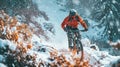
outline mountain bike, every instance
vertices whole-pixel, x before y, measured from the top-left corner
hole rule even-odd
[[[79,33],[77,33],[81,31],[82,32],[86,31],[84,30],[80,30],[76,29],[78,30],[70,30],[67,32],[69,36],[70,34],[70,37],[68,37],[68,41],[70,39],[73,41],[71,42],[73,46],[72,49],[72,51],[76,50],[76,53],[79,54],[80,54],[80,61],[82,61],[84,56],[83,57],[84,53],[83,50],[83,46],[81,42],[81,37]]]

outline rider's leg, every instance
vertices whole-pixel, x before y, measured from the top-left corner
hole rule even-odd
[[[75,32],[79,41],[77,41],[78,45],[77,43],[77,47],[80,51],[82,46],[79,44],[83,44],[81,42],[81,36],[79,30],[76,32]]]
[[[72,41],[73,43],[72,37],[72,33],[70,32],[67,33],[68,39],[68,46],[70,50],[73,48]]]
[[[77,36],[79,40],[81,40],[81,36],[79,31],[75,32],[77,33]]]

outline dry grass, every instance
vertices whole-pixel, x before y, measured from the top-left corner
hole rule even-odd
[[[69,61],[68,59],[67,61],[68,57],[64,56],[66,55],[66,51],[65,54],[63,50],[63,54],[58,55],[56,52],[51,52],[50,55],[51,55],[50,60],[54,61],[54,62],[49,64],[50,66],[51,67],[60,67],[58,66],[63,67],[91,67],[89,64],[89,60],[82,60],[81,62],[81,57],[80,56],[76,57],[75,56],[76,51],[75,53],[75,51],[71,52],[68,52],[73,54],[69,57]],[[61,50],[61,52],[62,52],[62,51]],[[70,58],[71,58],[71,59],[70,60]]]
[[[27,24],[23,23],[22,24],[18,22],[19,21],[15,18],[17,17],[11,17],[8,15],[2,10],[0,12],[1,17],[0,18],[0,38],[5,39],[11,40],[12,41],[18,44],[18,46],[21,45],[21,42],[25,42],[27,44],[26,48],[30,49],[32,47],[31,40],[32,34],[33,34],[31,29],[30,28]],[[25,48],[23,48],[24,50],[25,52]],[[20,39],[22,40],[19,40]]]

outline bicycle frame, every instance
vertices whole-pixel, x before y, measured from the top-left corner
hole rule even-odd
[[[83,53],[84,55],[83,51],[83,47],[81,42],[81,38],[80,33],[79,35],[80,30],[70,30],[66,33],[68,33],[73,36],[70,37],[72,38],[72,42],[73,46],[72,50],[76,50],[75,49],[77,50],[77,54],[80,53],[81,53],[81,56],[80,61],[84,60],[83,59]]]
[[[77,44],[79,42],[81,44],[80,41],[81,43],[80,39],[81,41],[81,35],[79,34],[79,30],[69,30],[68,32],[69,34],[67,35],[71,35],[70,39],[71,38],[73,42],[72,41],[73,47],[80,47],[82,46]],[[77,49],[78,49],[79,48],[77,48]]]

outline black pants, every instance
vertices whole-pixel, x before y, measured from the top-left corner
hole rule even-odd
[[[73,38],[76,33],[77,38],[80,40],[81,38],[81,36],[78,28],[74,28],[68,27],[67,35],[68,39],[68,46],[71,50],[74,46],[73,43]],[[81,46],[77,45],[75,45],[79,47]]]

